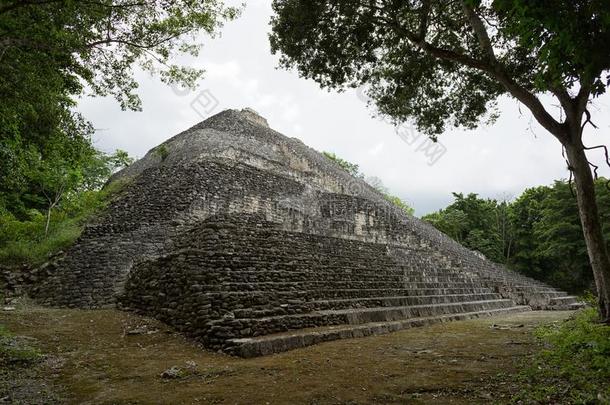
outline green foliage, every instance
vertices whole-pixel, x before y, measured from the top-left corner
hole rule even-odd
[[[570,88],[579,81],[592,84],[595,96],[603,93],[608,84],[600,74],[610,66],[610,55],[606,52],[600,52],[599,46],[610,43],[610,10],[605,0],[579,0],[573,1],[551,0],[494,0],[492,9],[497,12],[503,28],[502,36],[504,40],[517,40],[516,44],[527,58],[523,61],[536,67],[531,73],[533,82],[539,91],[546,91],[558,86]]]
[[[454,193],[455,201],[446,208],[422,218],[446,234],[471,249],[479,251],[495,262],[506,264],[521,273],[574,293],[579,293],[592,288],[593,279],[578,213],[577,203],[571,192],[567,182],[559,181],[551,186],[537,187],[525,190],[521,196],[511,202],[499,202],[495,200],[481,199],[474,194],[465,195]],[[606,186],[606,179],[600,178],[596,183],[596,192],[606,239],[610,241],[610,191]]]
[[[398,197],[390,194],[385,193],[384,196],[388,201],[395,205],[409,215],[414,215],[414,209],[411,207],[404,201]]]
[[[511,253],[512,235],[508,223],[506,203],[490,199],[482,199],[472,193],[465,196],[460,193],[453,193],[455,201],[447,207],[435,213],[427,215],[421,218],[430,223],[438,229],[470,249],[480,252],[493,261],[500,263],[506,263]]]
[[[50,218],[48,233],[44,231],[48,221],[43,213],[35,209],[29,210],[25,219],[18,219],[9,212],[0,213],[0,262],[7,265],[20,265],[25,264],[35,266],[44,263],[50,255],[66,248],[73,244],[80,235],[84,224],[107,205],[115,194],[120,191],[124,184],[120,182],[113,182],[102,190],[76,191],[68,194]]]
[[[513,400],[528,403],[573,403],[577,404],[610,402],[610,344],[610,326],[598,323],[599,314],[595,308],[589,308],[580,312],[564,323],[545,326],[536,330],[536,335],[544,348],[520,375],[520,382],[526,386]]]
[[[161,161],[164,161],[167,157],[169,154],[169,152],[165,144],[161,144],[154,149],[154,153],[158,156],[160,157]]]
[[[366,181],[379,192],[383,195],[386,200],[395,205],[409,215],[413,215],[415,210],[404,201],[398,197],[390,194],[379,178],[373,177],[375,178],[367,178]],[[353,176],[360,179],[364,179],[365,175],[360,172],[359,165],[354,163],[349,162],[337,156],[335,153],[323,151],[322,154]]]
[[[327,88],[367,87],[369,96],[379,111],[398,122],[413,121],[418,129],[434,137],[448,126],[475,127],[482,121],[492,121],[496,118],[495,102],[499,96],[508,93],[533,106],[523,94],[549,93],[572,88],[577,82],[591,84],[594,96],[603,93],[609,82],[605,72],[610,68],[610,56],[606,50],[610,39],[610,14],[605,0],[581,0],[575,1],[553,0],[508,0],[453,2],[439,0],[425,1],[364,2],[315,0],[273,0],[271,52],[281,54],[280,64],[287,69],[295,68],[301,76],[312,79]],[[487,32],[485,39],[477,32],[478,27]]]
[[[112,174],[117,171],[130,165],[135,160],[122,150],[117,150],[112,154],[108,154],[103,152],[97,151],[82,169],[82,183],[79,188],[84,191],[91,191],[101,189]]]
[[[68,220],[64,214],[60,212],[51,220],[49,233],[45,233],[46,219],[43,215],[39,214],[26,221],[19,221],[9,216],[0,216],[0,224],[3,228],[0,236],[2,243],[0,250],[0,260],[7,265],[14,265],[27,264],[35,266],[44,263],[50,254],[64,249],[71,245],[80,235],[81,230],[79,220]]]
[[[360,174],[359,165],[347,161],[339,157],[335,153],[324,151],[321,153],[330,160],[337,164],[339,166],[346,171],[351,175],[355,177],[362,178],[364,174]]]
[[[44,90],[48,87],[44,81],[49,79],[67,94],[79,94],[86,83],[95,95],[114,96],[123,108],[140,109],[140,100],[134,91],[138,88],[132,69],[136,66],[151,73],[157,73],[164,82],[179,84],[191,89],[203,71],[189,67],[173,64],[171,60],[180,55],[197,55],[200,47],[195,38],[201,31],[214,36],[224,21],[236,18],[238,9],[224,6],[219,0],[180,0],[135,2],[119,0],[83,1],[63,0],[35,2],[13,0],[5,2],[0,7],[0,35],[3,39],[0,48],[3,76],[9,86],[12,81],[14,93],[28,94],[33,90]]]

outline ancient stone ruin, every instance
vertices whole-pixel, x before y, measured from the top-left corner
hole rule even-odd
[[[125,184],[106,211],[85,229],[81,237],[60,261],[49,267],[47,280],[34,292],[38,300],[49,305],[89,308],[116,306],[156,317],[202,342],[208,348],[246,357],[272,353],[331,340],[384,333],[418,325],[542,308],[565,308],[576,304],[572,296],[494,264],[457,243],[420,220],[405,214],[362,180],[353,177],[318,152],[269,128],[265,120],[249,109],[224,111],[165,142],[128,168],[116,174],[111,181]]]

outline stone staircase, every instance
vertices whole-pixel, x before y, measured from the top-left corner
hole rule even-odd
[[[266,126],[265,120],[250,111],[226,110],[165,141],[160,147],[152,149],[142,158],[110,179],[123,185],[105,210],[88,223],[78,240],[60,257],[38,269],[36,284],[27,291],[38,303],[62,307],[87,308],[123,307],[160,319],[202,342],[208,348],[245,356],[265,354],[334,339],[384,333],[412,326],[532,309],[570,309],[579,306],[573,297],[488,261],[417,218],[406,214],[366,182],[353,176],[315,150]]]
[[[121,303],[123,307],[153,315],[198,339],[208,348],[246,357],[277,352],[330,340],[385,333],[418,325],[528,310],[532,308],[511,297],[540,294],[559,306],[574,305],[574,299],[543,284],[516,274],[500,277],[490,271],[464,272],[462,268],[436,263],[433,256],[426,260],[417,255],[417,267],[390,254],[387,245],[280,230],[276,225],[255,216],[218,216],[197,226],[177,241],[175,251],[169,255],[135,265],[126,284]],[[498,284],[510,290],[510,297],[498,290]]]

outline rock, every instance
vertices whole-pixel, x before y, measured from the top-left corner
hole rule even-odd
[[[125,334],[128,335],[141,335],[148,334],[146,335],[158,333],[160,331],[157,329],[149,329],[149,326],[145,325],[138,327],[126,331]]]
[[[177,379],[182,378],[184,377],[184,373],[182,369],[176,366],[172,366],[172,367],[166,370],[161,373],[160,377],[164,379]]]
[[[143,327],[139,327],[141,328],[136,328],[126,331],[125,335],[139,335],[146,334],[147,332],[147,328]]]

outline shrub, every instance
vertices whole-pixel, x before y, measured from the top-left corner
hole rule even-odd
[[[86,191],[66,196],[60,207],[52,212],[49,233],[45,236],[45,216],[42,212],[35,210],[29,210],[27,220],[20,221],[11,214],[6,212],[0,214],[0,262],[7,265],[20,265],[25,264],[35,266],[44,263],[50,255],[58,251],[65,249],[74,243],[81,233],[84,225],[89,219],[106,206],[111,199],[123,186],[125,182],[113,182],[101,191]]]
[[[521,373],[520,378],[527,388],[521,391],[515,399],[526,402],[563,403],[610,403],[610,326],[598,323],[599,315],[595,308],[588,308],[577,313],[567,321],[538,328],[535,334],[545,348],[534,358],[534,362]]]
[[[154,153],[161,158],[161,161],[164,161],[167,157],[169,155],[169,151],[166,146],[165,144],[161,144],[154,149]]]

